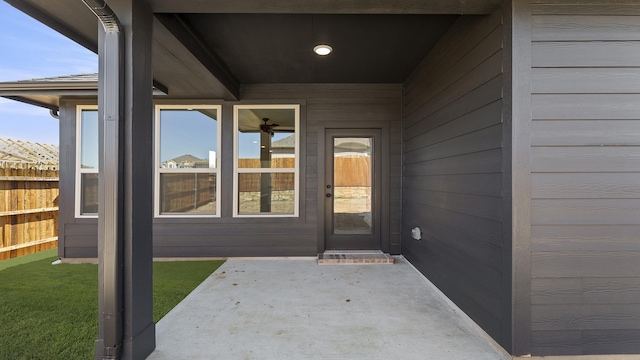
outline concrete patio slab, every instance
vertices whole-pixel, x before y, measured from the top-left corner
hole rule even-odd
[[[395,265],[382,265],[318,266],[315,259],[249,260],[229,260],[206,280],[157,324],[157,348],[148,359],[410,359],[479,359],[496,360],[509,358],[497,349],[476,327],[449,305],[442,295],[404,259],[398,258]]]

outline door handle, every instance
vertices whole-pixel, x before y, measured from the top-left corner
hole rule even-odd
[[[329,193],[328,192],[325,196],[328,198],[330,198],[332,195]]]

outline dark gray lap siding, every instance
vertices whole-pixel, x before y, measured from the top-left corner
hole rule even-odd
[[[503,199],[503,78],[502,74],[504,26],[501,8],[494,15],[481,17],[463,16],[448,32],[420,66],[405,83],[403,135],[404,152],[403,213],[403,254],[440,289],[487,332],[507,349],[510,345],[510,319],[504,315],[510,307],[511,298],[503,296],[505,285],[505,266],[510,266],[503,252],[503,223],[510,214],[505,214]],[[410,229],[417,226],[423,230],[423,240],[417,241],[410,238]]]
[[[533,4],[532,55],[532,231],[531,235],[532,263],[532,354],[537,355],[640,353],[640,5],[580,5],[565,0]]]
[[[232,155],[233,127],[232,103],[223,103],[222,173],[221,199],[222,203],[221,218],[154,218],[154,256],[166,257],[181,256],[315,256],[318,248],[318,227],[324,219],[318,218],[318,130],[321,123],[346,121],[362,123],[362,128],[367,128],[370,122],[389,123],[390,148],[382,151],[388,151],[390,158],[389,187],[389,203],[390,222],[387,239],[392,253],[400,254],[401,198],[401,85],[331,84],[279,84],[275,85],[244,85],[242,95],[243,103],[250,104],[270,103],[281,104],[301,104],[300,218],[232,218],[232,204],[233,159]],[[97,219],[76,219],[73,212],[75,180],[75,102],[67,102],[61,119],[61,165],[61,211],[60,222],[61,256],[70,257],[95,257],[97,253]],[[184,104],[196,104],[203,101],[178,100]],[[162,100],[169,105],[170,100]]]

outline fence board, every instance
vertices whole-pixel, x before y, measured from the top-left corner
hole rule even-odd
[[[341,187],[354,187],[371,186],[371,165],[370,158],[366,157],[356,157],[342,156],[335,158],[335,172],[336,176],[334,186]],[[240,192],[260,192],[260,173],[243,173],[239,186]],[[294,190],[293,179],[289,174],[279,173],[273,175],[272,182],[272,190],[277,191]],[[271,168],[294,168],[294,158],[276,158],[272,159]],[[247,169],[250,168],[260,168],[260,159],[239,159],[238,164],[239,168]]]
[[[59,172],[55,170],[17,169],[0,168],[0,260],[11,258],[57,247],[59,181],[58,180]]]

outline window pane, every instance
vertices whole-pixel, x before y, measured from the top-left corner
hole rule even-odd
[[[98,173],[82,173],[81,176],[81,200],[80,205],[81,203],[80,213],[84,215],[85,214],[98,214]]]
[[[334,138],[333,150],[334,154],[334,185],[333,226],[335,234],[371,234],[373,230],[372,225],[372,184],[373,170],[371,161],[373,138],[369,137],[359,137],[357,138]]]
[[[214,168],[218,167],[217,140],[217,119],[218,115],[216,109],[161,109],[160,114],[160,168]]]
[[[238,178],[239,197],[238,202],[239,205],[238,214],[294,214],[295,196],[295,173],[239,173]]]
[[[295,139],[295,126],[296,114],[294,109],[238,109],[238,168],[295,168],[295,150],[296,146]]]
[[[216,215],[216,174],[200,173],[164,173],[160,175],[160,214],[173,213],[182,213]]]
[[[98,110],[82,110],[81,117],[81,161],[81,168],[86,169],[98,169]]]

